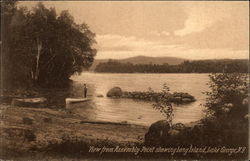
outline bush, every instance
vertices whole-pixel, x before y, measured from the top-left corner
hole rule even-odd
[[[210,132],[209,136],[209,140],[213,140],[215,144],[217,139],[223,144],[228,145],[247,146],[248,136],[248,121],[245,116],[248,114],[248,79],[247,74],[237,73],[222,73],[220,74],[212,74],[208,77],[210,77],[209,87],[210,86],[211,90],[210,92],[206,92],[207,96],[207,101],[205,105],[207,107],[206,111],[207,117],[202,120],[207,132]],[[214,117],[213,121],[210,120]],[[211,132],[214,131],[214,133]]]
[[[248,81],[247,74],[237,73],[223,73],[221,74],[213,74],[209,75],[210,79],[209,85],[211,89],[211,92],[206,92],[207,96],[208,96],[207,101],[205,105],[207,107],[207,111],[206,111],[209,116],[214,116],[220,119],[221,118],[228,118],[243,119],[244,117],[248,112],[248,108],[247,103],[242,100],[247,99],[248,95]]]

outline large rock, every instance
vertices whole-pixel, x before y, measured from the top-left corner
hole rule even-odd
[[[157,146],[176,145],[174,146],[183,145],[189,145],[193,143],[202,143],[203,136],[201,134],[205,133],[204,132],[204,126],[201,120],[193,122],[186,124],[178,123],[174,124],[170,127],[167,121],[163,120],[155,122],[151,125],[148,132],[146,133],[145,138],[145,144],[148,146]]]
[[[17,98],[13,99],[11,105],[13,107],[18,107],[16,106],[21,107],[46,107],[47,105],[47,99],[43,97],[40,97],[36,98],[22,98],[24,99]]]
[[[157,145],[161,144],[164,139],[166,139],[167,136],[168,138],[170,127],[169,123],[165,120],[161,120],[159,121],[158,121],[154,123],[150,126],[149,130],[145,135],[145,144],[148,145]]]
[[[115,87],[111,89],[110,89],[107,94],[107,97],[121,97],[123,94],[122,89],[119,87]]]
[[[199,121],[195,121],[188,123],[185,124],[185,128],[190,129],[194,129],[196,127],[203,127],[204,125],[201,120],[197,120]]]

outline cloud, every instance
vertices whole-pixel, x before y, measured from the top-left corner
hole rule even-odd
[[[155,54],[156,57],[159,52],[161,53],[165,52],[167,50],[172,48],[176,48],[176,46],[174,45],[167,45],[160,41],[152,41],[141,38],[133,37],[135,36],[129,37],[118,35],[112,35],[108,34],[106,35],[97,35],[96,39],[97,41],[98,47],[98,57],[112,57],[117,56],[115,57],[121,58],[138,55],[144,55],[151,56]]]
[[[97,42],[99,45],[98,49],[97,58],[123,58],[132,57],[138,55],[161,57],[167,56],[180,57],[190,59],[211,59],[218,58],[216,59],[225,58],[248,58],[248,50],[234,50],[227,48],[218,48],[214,49],[204,48],[194,48],[187,45],[179,44],[170,44],[169,42],[157,40],[157,41],[150,40],[134,37],[135,36],[129,37],[118,35],[113,35],[107,34],[109,35],[97,35]]]
[[[149,35],[156,36],[168,36],[171,34],[169,32],[165,31],[160,32],[156,31],[152,31],[148,33]]]
[[[249,50],[249,11],[248,2],[238,2],[233,2],[195,2],[195,4],[189,3],[183,3],[184,10],[188,11],[188,17],[185,22],[185,27],[174,32],[175,36],[168,40],[169,43],[177,44],[181,44],[186,47],[192,49],[202,49],[220,51],[224,50],[237,51],[243,52],[247,55],[249,55],[245,52]],[[229,59],[233,54],[228,53],[227,51]],[[225,55],[225,53],[220,53],[221,55]]]
[[[179,2],[148,1],[85,1],[45,1],[44,4],[48,7],[55,7],[58,13],[63,10],[68,10],[72,14],[78,24],[79,23],[86,22],[95,33],[100,34],[111,34],[131,36],[132,35],[138,36],[142,36],[147,35],[151,30],[160,31],[173,32],[184,27],[184,23],[187,17],[187,14],[179,4]],[[38,2],[23,1],[18,4],[21,5],[26,6],[32,8]]]
[[[166,36],[169,36],[171,34],[169,32],[163,31],[162,34]]]
[[[218,21],[214,23],[210,26],[199,32],[194,32],[186,35],[180,38],[183,43],[192,48],[198,48],[217,49],[222,49],[243,50],[248,50],[249,48],[249,27],[248,22],[240,22],[240,20],[235,21],[229,20],[231,19],[227,19],[224,21]]]
[[[62,1],[45,1],[44,4],[48,7],[55,7],[58,13],[63,10],[68,9],[78,23],[86,22],[92,31],[97,34],[96,39],[98,43],[96,46],[98,50],[97,58],[121,58],[138,55],[153,56],[173,56],[193,59],[228,58],[248,58],[249,42],[249,2],[240,2],[232,1],[228,2],[220,1],[177,1],[121,1],[117,2],[111,1],[76,1],[72,2]],[[30,8],[38,2],[23,1],[18,3]]]
[[[162,34],[157,31],[153,31],[149,32],[149,35],[158,36],[162,36],[160,35]]]
[[[119,35],[113,35],[107,34],[105,35],[97,35],[96,38],[98,44],[98,48],[102,50],[103,51],[110,50],[114,51],[118,51],[121,49],[125,49],[121,51],[128,51],[134,50],[132,51],[138,50],[142,50],[147,47],[150,46],[157,44],[157,42],[147,41],[144,39],[140,39],[133,36],[128,37]]]

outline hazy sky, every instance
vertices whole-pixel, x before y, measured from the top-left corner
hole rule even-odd
[[[45,1],[44,4],[48,7],[55,7],[58,13],[63,10],[69,10],[77,23],[85,22],[96,35],[98,53],[96,58],[123,58],[140,55],[151,56],[171,56],[192,59],[237,58],[248,58],[249,52],[249,2],[223,1],[157,1],[129,1],[125,2],[119,1],[62,1]],[[28,2],[20,2],[20,5],[32,7],[38,2],[30,1]]]

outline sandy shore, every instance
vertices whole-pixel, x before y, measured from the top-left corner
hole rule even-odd
[[[78,150],[83,144],[84,146],[82,150],[87,151],[90,145],[102,146],[103,145],[123,145],[130,146],[143,144],[144,136],[148,129],[148,127],[136,125],[118,123],[100,122],[94,122],[87,119],[87,112],[86,117],[75,114],[66,110],[55,110],[47,108],[39,108],[11,107],[8,105],[1,105],[1,123],[0,127],[1,131],[1,156],[7,158],[14,157],[18,157],[22,154],[29,153],[47,153],[54,152],[62,147],[59,146],[64,145],[63,149],[69,143],[71,147],[75,143],[82,144],[77,146]]]

